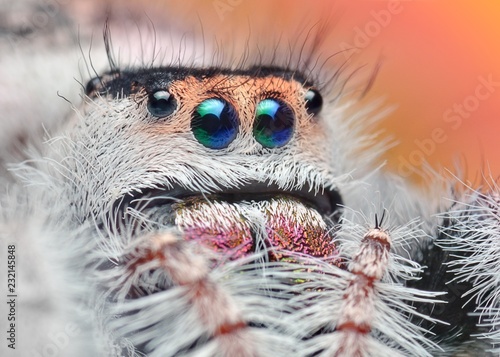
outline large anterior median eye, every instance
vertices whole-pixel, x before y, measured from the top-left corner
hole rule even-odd
[[[150,94],[148,100],[147,108],[151,115],[161,118],[166,117],[173,113],[177,108],[177,102],[173,96],[167,91],[163,90],[159,90]]]
[[[235,138],[238,132],[239,121],[236,111],[232,105],[223,99],[215,98],[204,100],[194,111],[191,122],[191,129],[196,139],[203,145],[212,149],[219,149],[226,148]]]
[[[253,128],[253,134],[256,140],[263,146],[267,148],[271,148],[280,147],[289,142],[293,135],[295,119],[293,110],[284,102],[278,99],[265,99],[257,104],[255,120]]]

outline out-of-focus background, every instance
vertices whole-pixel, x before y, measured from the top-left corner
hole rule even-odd
[[[217,46],[229,52],[244,51],[247,38],[259,38],[259,48],[264,49],[293,42],[294,38],[307,36],[308,31],[329,23],[322,37],[324,41],[316,52],[324,57],[337,54],[323,65],[334,68],[349,58],[350,68],[360,67],[370,73],[379,66],[379,71],[372,88],[362,102],[366,103],[383,97],[385,105],[395,108],[380,125],[390,135],[398,140],[399,145],[389,150],[387,158],[389,168],[406,177],[418,179],[416,172],[425,160],[435,168],[454,168],[459,161],[466,178],[478,183],[480,179],[479,169],[496,179],[500,171],[500,160],[497,155],[500,132],[500,15],[500,1],[442,0],[438,1],[412,0],[395,1],[375,0],[322,0],[310,1],[288,0],[189,0],[175,1],[153,0],[112,0],[108,1],[80,0],[25,0],[42,5],[39,15],[33,15],[31,21],[36,31],[38,26],[49,26],[61,9],[72,14],[83,32],[94,25],[95,38],[99,38],[107,12],[117,19],[121,16],[149,21],[161,32],[167,28],[179,32],[192,30],[209,42],[216,38]],[[133,26],[126,25],[134,32]]]

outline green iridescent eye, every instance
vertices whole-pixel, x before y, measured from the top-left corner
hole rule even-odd
[[[256,140],[263,146],[267,148],[271,148],[280,147],[289,142],[293,135],[295,120],[295,116],[293,110],[284,102],[278,99],[265,99],[257,104],[254,126],[253,129],[253,134]]]
[[[235,108],[225,100],[217,98],[212,98],[204,101],[197,107],[193,113],[191,123],[191,129],[196,139],[203,145],[212,149],[221,149],[225,148],[235,139],[238,132],[239,122]]]

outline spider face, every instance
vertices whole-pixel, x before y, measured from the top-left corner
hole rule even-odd
[[[276,248],[318,257],[331,257],[338,253],[332,237],[339,220],[342,201],[326,152],[328,143],[320,116],[322,104],[321,93],[297,74],[275,69],[252,71],[199,71],[188,69],[160,68],[133,72],[110,73],[90,82],[86,90],[92,101],[88,103],[86,121],[73,132],[81,146],[74,151],[88,150],[84,157],[96,159],[74,168],[87,173],[98,167],[95,185],[103,188],[98,197],[94,190],[87,192],[82,206],[83,214],[91,214],[99,207],[107,207],[105,220],[112,221],[115,226],[150,231],[176,226],[190,239],[202,240],[209,246],[234,258],[261,251]],[[101,150],[112,137],[114,145],[134,148],[126,151]],[[283,253],[273,252],[268,259],[280,259],[284,257]],[[102,169],[111,163],[112,170],[102,176]]]

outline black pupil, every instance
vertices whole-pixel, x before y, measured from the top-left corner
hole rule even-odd
[[[160,90],[162,91],[157,91],[150,95],[148,105],[148,109],[151,114],[156,117],[165,117],[173,113],[177,107],[177,103],[171,94],[166,91]]]
[[[322,109],[323,101],[321,94],[315,89],[309,89],[306,93],[305,97],[306,103],[306,109],[308,113],[309,114],[314,115],[318,114],[321,110]]]

